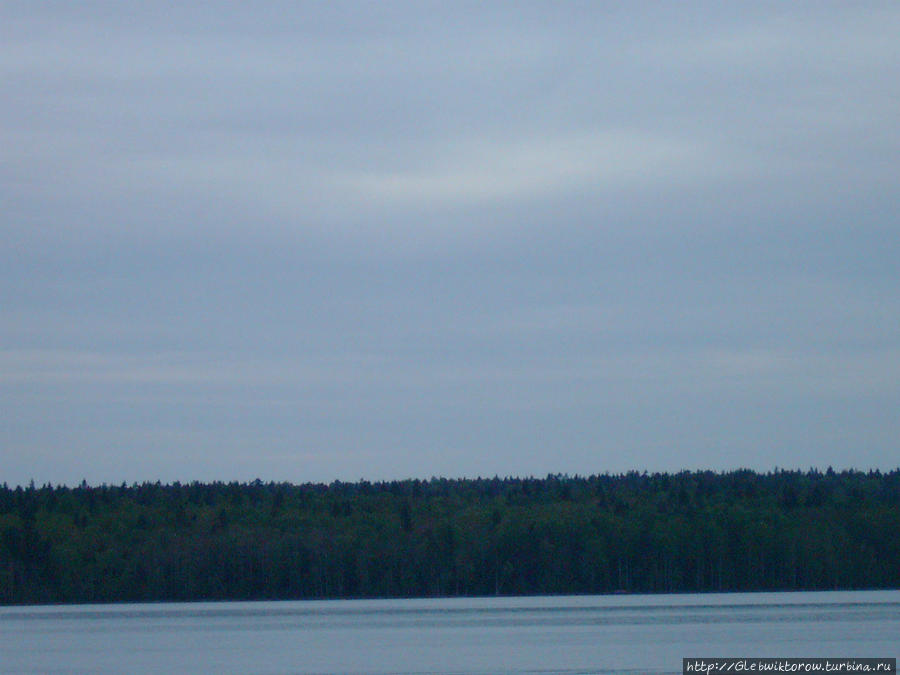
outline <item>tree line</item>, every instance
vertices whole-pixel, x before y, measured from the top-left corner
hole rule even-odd
[[[290,599],[640,592],[672,592],[900,588],[900,471],[828,471],[636,473],[582,477],[443,479],[293,485],[273,482],[107,485],[0,487],[0,604],[34,603],[244,599]]]

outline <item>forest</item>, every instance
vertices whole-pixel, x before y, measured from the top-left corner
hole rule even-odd
[[[616,475],[414,480],[295,485],[271,482],[107,485],[0,487],[0,604],[142,601],[342,598],[900,588],[900,471],[823,471],[631,473]]]

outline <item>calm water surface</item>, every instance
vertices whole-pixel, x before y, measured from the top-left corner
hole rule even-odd
[[[809,657],[898,657],[900,650],[900,591],[859,592],[606,596],[354,601],[167,604],[0,607],[0,673],[73,673],[297,674],[340,673],[370,675],[389,673],[681,673],[681,658],[699,656]]]

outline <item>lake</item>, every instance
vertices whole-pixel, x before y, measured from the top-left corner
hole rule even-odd
[[[0,607],[0,673],[107,673],[264,674],[507,673],[680,673],[683,657],[897,657],[900,643],[900,591],[862,592],[702,594],[400,600],[375,600]]]

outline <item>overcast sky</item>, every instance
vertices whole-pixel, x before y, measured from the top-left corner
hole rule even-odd
[[[0,483],[247,480],[306,481],[748,468],[897,468],[900,460],[900,3],[418,2],[404,3],[0,3]]]

